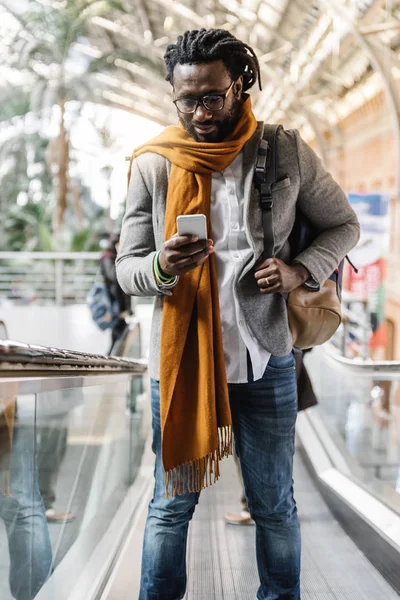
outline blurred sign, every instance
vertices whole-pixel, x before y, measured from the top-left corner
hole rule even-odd
[[[355,273],[347,264],[344,276],[344,290],[349,293],[354,302],[362,302],[366,304],[370,319],[370,328],[369,351],[371,357],[375,359],[383,359],[385,354],[386,339],[384,310],[385,300],[385,288],[387,268],[387,256],[389,248],[389,218],[390,196],[386,194],[359,194],[349,193],[348,198],[360,221],[361,231],[360,239],[357,245],[349,254],[350,258],[357,268],[359,273]]]

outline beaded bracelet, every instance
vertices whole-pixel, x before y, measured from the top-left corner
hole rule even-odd
[[[159,282],[160,283],[164,285],[167,285],[173,282],[176,278],[175,276],[171,277],[168,278],[161,274],[161,270],[159,264],[159,256],[161,251],[158,251],[155,256],[154,261],[154,270],[156,278]]]

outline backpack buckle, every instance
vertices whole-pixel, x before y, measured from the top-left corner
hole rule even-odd
[[[267,162],[267,160],[269,145],[267,141],[263,139],[261,139],[258,151],[255,168],[255,178],[256,182],[260,185],[265,181]]]
[[[270,210],[271,210],[273,206],[273,203],[272,199],[262,199],[261,202],[261,207],[263,211]]]
[[[260,187],[260,197],[261,195],[260,201],[262,209],[263,210],[271,210],[273,205],[272,192],[272,183],[270,182],[268,183],[262,183]]]

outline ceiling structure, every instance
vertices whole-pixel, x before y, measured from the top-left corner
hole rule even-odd
[[[254,48],[260,60],[263,86],[261,94],[254,85],[252,92],[257,117],[274,122],[289,118],[298,126],[309,122],[310,115],[333,126],[380,86],[384,89],[387,84],[380,79],[398,75],[400,66],[398,51],[400,47],[400,2],[384,0],[210,0],[127,0],[128,14],[122,15],[115,11],[108,18],[94,17],[90,29],[89,53],[110,37],[114,45],[132,52],[140,52],[145,57],[151,56],[159,71],[152,70],[140,57],[135,64],[117,57],[114,63],[115,73],[98,74],[99,89],[112,101],[125,103],[134,110],[140,110],[164,125],[176,121],[175,110],[171,102],[171,88],[163,79],[164,68],[162,59],[166,46],[185,30],[204,27],[225,28]],[[378,82],[370,79],[377,70],[379,74]],[[376,62],[383,63],[379,72]],[[88,49],[79,47],[84,53]]]
[[[84,35],[71,48],[76,59],[92,63],[91,90],[93,100],[128,110],[164,125],[176,122],[175,109],[171,101],[171,87],[164,79],[163,56],[167,45],[185,30],[214,27],[227,29],[254,48],[260,60],[263,90],[252,89],[253,103],[257,118],[273,122],[283,122],[302,129],[307,138],[315,137],[323,155],[322,131],[335,128],[338,122],[383,88],[385,92],[398,142],[398,153],[400,161],[400,101],[397,81],[400,77],[400,0],[118,0],[122,10],[113,1],[107,13],[90,19]],[[66,6],[66,0],[19,0],[21,5],[35,3],[61,10]]]

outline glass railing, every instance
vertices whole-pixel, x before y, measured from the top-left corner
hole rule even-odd
[[[319,402],[315,414],[331,437],[342,458],[341,465],[359,482],[390,505],[394,509],[400,512],[400,362],[388,361],[377,362],[370,360],[344,358],[332,345],[327,344],[322,348],[316,348],[304,358]]]
[[[88,565],[105,540],[110,554],[118,548],[115,531],[121,532],[130,519],[131,506],[124,507],[124,502],[137,477],[147,432],[140,385],[145,367],[141,362],[132,359],[103,357],[8,343],[0,343],[0,465],[1,471],[0,516],[0,600],[63,599],[74,597],[77,584],[84,590],[84,581],[91,577],[95,581],[99,573],[88,574]],[[135,335],[131,332],[130,344],[138,344]],[[128,512],[121,518],[121,507]]]

